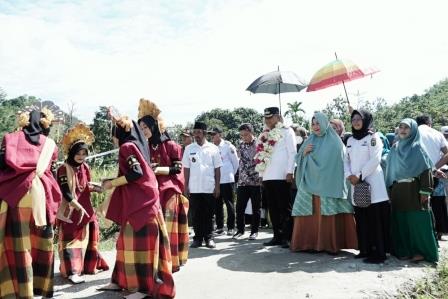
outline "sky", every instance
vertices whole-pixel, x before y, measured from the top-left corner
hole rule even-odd
[[[115,0],[51,1],[0,0],[0,86],[10,98],[26,94],[53,101],[64,109],[71,103],[75,103],[75,115],[90,123],[99,105],[114,106],[122,113],[136,118],[139,98],[147,98],[156,102],[169,125],[191,123],[199,113],[215,108],[232,109],[238,107],[254,108],[261,113],[265,107],[278,106],[278,95],[252,94],[245,90],[258,76],[278,69],[293,71],[308,82],[319,68],[333,60],[336,51],[339,58],[350,59],[362,67],[375,67],[381,70],[372,77],[360,79],[346,84],[351,102],[356,107],[360,101],[383,97],[391,104],[404,97],[422,93],[431,86],[448,77],[448,34],[447,1],[381,0],[374,1],[324,0],[303,1],[293,0],[160,1],[152,0],[119,1]],[[308,115],[324,107],[333,98],[344,94],[342,85],[319,91],[281,94],[283,111],[287,102],[301,101]]]

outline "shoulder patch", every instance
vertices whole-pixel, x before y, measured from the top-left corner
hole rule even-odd
[[[139,164],[139,162],[137,158],[133,155],[132,155],[128,157],[127,160],[127,164],[131,167],[135,165]]]
[[[371,140],[371,146],[376,146],[376,139],[374,136]]]

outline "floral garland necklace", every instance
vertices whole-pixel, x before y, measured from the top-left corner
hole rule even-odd
[[[278,122],[273,129],[265,129],[259,136],[257,145],[256,150],[256,154],[254,158],[256,165],[255,170],[260,173],[263,173],[270,162],[270,159],[272,155],[274,146],[282,137],[282,130],[284,127],[283,123]]]

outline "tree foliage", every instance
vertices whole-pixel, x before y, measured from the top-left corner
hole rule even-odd
[[[93,147],[95,152],[99,153],[111,150],[115,147],[114,146],[112,141],[111,130],[111,122],[108,117],[108,107],[104,106],[100,106],[98,111],[95,112],[95,116],[93,120],[93,124],[91,125],[91,129],[95,136],[95,142],[93,143]]]
[[[305,110],[301,107],[303,103],[301,102],[295,101],[291,103],[287,103],[288,109],[284,114],[285,117],[290,117],[293,123],[298,124],[302,126],[305,124],[306,120],[304,116],[305,114]]]
[[[263,128],[263,115],[255,110],[250,108],[246,108],[240,107],[232,110],[224,109],[213,109],[207,112],[204,112],[197,116],[195,120],[205,122],[210,129],[218,125],[223,130],[225,139],[231,142],[235,145],[239,143],[239,134],[238,127],[243,123],[250,123],[254,127],[255,135],[261,132]]]
[[[17,113],[25,108],[25,106],[30,105],[35,98],[23,96],[17,98],[6,100],[6,94],[0,90],[0,139],[2,139],[5,134],[9,132],[12,132],[17,129]]]

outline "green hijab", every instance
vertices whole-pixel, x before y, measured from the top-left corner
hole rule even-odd
[[[337,198],[347,198],[347,190],[346,181],[344,177],[344,168],[343,164],[344,156],[344,146],[340,138],[332,128],[326,115],[320,112],[316,112],[313,117],[320,125],[321,130],[319,136],[314,132],[309,136],[301,147],[296,157],[297,168],[296,181],[298,188],[319,196]],[[308,144],[313,144],[313,151],[304,157],[304,150]]]
[[[432,163],[428,155],[421,145],[421,139],[417,124],[413,119],[407,118],[401,121],[400,124],[405,124],[411,128],[410,134],[407,138],[399,140],[391,149],[388,155],[386,165],[386,186],[389,187],[397,180],[417,177],[424,171],[433,167]]]

